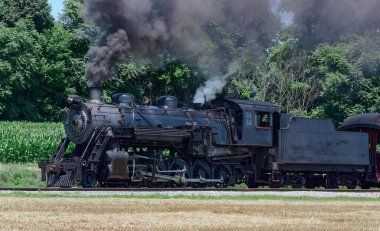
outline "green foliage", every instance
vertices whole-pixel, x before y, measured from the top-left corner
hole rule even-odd
[[[59,111],[60,103],[63,98],[64,94],[77,92],[82,94],[85,89],[86,83],[84,71],[86,60],[84,56],[86,52],[86,41],[76,37],[73,33],[64,29],[61,25],[57,24],[50,30],[39,33],[35,30],[31,20],[21,20],[13,27],[6,27],[0,24],[0,72],[1,82],[0,89],[2,93],[0,96],[0,118],[4,120],[53,121],[52,120],[60,121]]]
[[[41,182],[41,174],[37,164],[36,163],[20,164],[5,164],[1,163],[0,166],[0,187],[3,188],[41,188],[45,186],[45,182]]]
[[[65,9],[63,14],[62,14],[60,18],[60,22],[67,28],[71,30],[77,29],[83,26],[84,22],[82,16],[84,9],[84,5],[83,0],[64,0],[64,7]]]
[[[0,0],[0,21],[6,25],[10,27],[14,27],[19,20],[28,18],[32,20],[34,24],[37,31],[41,32],[46,29],[49,29],[53,27],[53,19],[51,15],[50,16],[51,8],[49,4],[48,4],[47,0]]]
[[[380,45],[374,45],[367,48],[366,43],[373,39],[378,40],[378,38],[354,36],[341,43],[334,46],[330,45],[322,45],[318,47],[312,55],[312,66],[311,70],[317,77],[322,88],[320,94],[317,107],[311,110],[311,115],[315,117],[321,117],[332,118],[337,125],[341,123],[345,117],[355,114],[380,111],[378,94],[379,90],[379,78],[380,64],[379,60],[380,50]]]
[[[237,190],[248,189],[248,188],[247,184],[243,183],[239,183],[241,184],[236,184],[233,186],[229,186],[228,189],[236,189]]]
[[[70,94],[79,93],[83,94],[86,89],[86,79],[84,71],[86,62],[86,59],[83,57],[86,52],[87,41],[77,37],[71,32],[67,30],[62,26],[58,24],[50,30],[43,33],[39,41],[41,48],[41,58],[39,64],[39,70],[38,75],[40,75],[38,83],[41,86],[37,89],[36,96],[39,100],[38,113],[41,117],[41,120],[49,120],[58,121],[61,119],[60,114],[60,105],[65,94]]]
[[[352,28],[323,23],[327,18],[336,17],[334,14],[324,15],[331,10],[328,6],[335,3],[330,0],[324,0],[318,4],[312,0],[303,0],[306,4],[298,4],[301,0],[284,1],[280,8],[293,10],[295,14],[295,24],[287,28],[282,28],[278,17],[269,11],[251,16],[258,19],[246,26],[245,15],[238,16],[232,13],[224,15],[228,22],[222,25],[212,22],[204,28],[205,52],[197,57],[189,57],[192,62],[180,62],[184,57],[168,55],[166,50],[162,52],[159,66],[139,57],[129,56],[126,62],[117,66],[114,73],[115,77],[105,83],[103,101],[109,101],[113,93],[122,92],[134,93],[137,103],[141,101],[143,95],[151,96],[153,103],[160,95],[174,95],[185,105],[191,105],[194,93],[207,77],[221,75],[233,67],[237,72],[230,77],[220,97],[235,92],[240,99],[249,99],[270,101],[280,105],[281,109],[293,112],[297,115],[332,118],[337,126],[347,116],[358,113],[380,112],[380,38],[377,33],[379,14],[371,15],[366,19],[359,22],[352,19],[345,21],[336,21],[337,25],[352,23]],[[76,94],[88,97],[85,69],[88,60],[87,51],[90,44],[100,44],[103,35],[99,27],[89,24],[82,19],[84,13],[84,0],[64,0],[65,9],[58,22],[54,22],[50,15],[50,7],[45,0],[0,0],[0,120],[61,121],[60,111],[61,101],[65,94]]]
[[[38,68],[38,60],[41,48],[37,43],[40,36],[34,28],[33,23],[29,20],[20,20],[14,27],[10,28],[0,24],[0,73],[1,81],[0,90],[3,92],[0,96],[0,114],[2,118],[10,118],[8,119],[18,118],[28,120],[34,120],[35,110],[31,101],[33,98],[33,93],[26,90],[39,87],[36,83],[38,79],[34,78]]]
[[[310,59],[308,55],[304,50],[300,49],[300,45],[298,40],[290,36],[280,36],[269,49],[266,60],[264,72],[263,70],[262,78],[257,81],[257,87],[258,89],[256,97],[259,100],[270,101],[279,105],[283,110],[290,111],[297,115],[307,115],[307,110],[313,106],[315,98],[319,95],[319,87],[315,78],[312,73],[309,72],[310,66]]]
[[[0,162],[5,163],[18,163],[35,162],[35,161],[48,159],[55,150],[63,137],[65,137],[64,131],[62,123],[41,123],[19,122],[0,122]]]
[[[159,96],[166,95],[175,95],[181,103],[182,102],[191,103],[194,95],[199,85],[203,82],[200,76],[193,70],[189,66],[182,63],[175,59],[176,58],[167,57],[165,61],[166,64],[164,69],[162,70],[155,68],[156,75],[150,75],[153,84],[154,90],[153,94],[153,99],[157,99]]]
[[[115,74],[115,78],[105,82],[103,100],[105,101],[110,100],[113,93],[120,92],[128,92],[134,94],[136,102],[140,103],[143,95],[146,95],[152,98],[154,104],[159,96],[168,95],[173,95],[177,97],[180,102],[192,102],[192,99],[199,85],[203,82],[202,77],[198,75],[196,71],[189,66],[171,57],[167,56],[165,59],[165,65],[163,68],[159,68],[151,64],[150,62],[136,58],[131,59],[132,61],[119,65]],[[149,87],[150,84],[152,88]]]

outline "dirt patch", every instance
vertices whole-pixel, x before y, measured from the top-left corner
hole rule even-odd
[[[380,226],[380,202],[343,202],[321,201],[269,201],[264,200],[252,201],[203,200],[167,199],[118,199],[90,198],[83,199],[77,198],[73,199],[67,198],[1,198],[0,207],[0,221],[1,229],[16,230],[377,230]]]

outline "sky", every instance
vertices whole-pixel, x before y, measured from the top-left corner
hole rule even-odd
[[[48,0],[49,3],[52,7],[52,14],[55,19],[58,19],[59,14],[62,12],[63,8],[63,0]]]

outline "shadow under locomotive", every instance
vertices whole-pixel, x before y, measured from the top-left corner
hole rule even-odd
[[[63,139],[57,150],[48,161],[40,162],[42,180],[46,181],[48,187],[71,187],[79,184],[87,188],[98,186],[153,187],[224,187],[244,182],[250,187],[268,185],[275,188],[290,185],[295,188],[323,186],[329,188],[345,187],[354,188],[359,185],[363,188],[378,185],[380,178],[380,154],[376,152],[380,139],[380,114],[368,114],[351,117],[346,120],[340,130],[336,131],[331,120],[299,118],[286,113],[281,113],[276,105],[266,102],[229,99],[219,99],[200,105],[195,109],[179,107],[176,98],[171,96],[162,96],[156,106],[135,104],[133,94],[114,94],[111,104],[100,102],[101,88],[90,88],[91,101],[85,103],[81,97],[73,95],[68,96],[64,125],[67,137]],[[70,142],[75,145],[72,151],[67,151]]]

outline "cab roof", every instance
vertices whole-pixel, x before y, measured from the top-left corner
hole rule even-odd
[[[255,101],[246,100],[226,99],[217,99],[213,101],[212,102],[213,105],[219,107],[228,107],[232,109],[239,109],[244,111],[247,110],[259,110],[270,112],[276,112],[280,111],[278,106],[274,104],[269,102]]]

